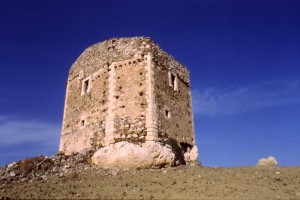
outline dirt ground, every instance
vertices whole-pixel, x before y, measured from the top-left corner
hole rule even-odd
[[[195,166],[179,166],[181,167],[151,170],[123,171],[117,169],[111,170],[106,170],[93,167],[89,167],[78,173],[74,172],[66,173],[62,176],[56,175],[49,175],[43,180],[32,180],[10,184],[4,184],[0,186],[0,199],[15,199],[19,198],[24,199],[273,199],[300,199],[300,167],[278,167],[274,168],[250,167],[228,168],[214,168]]]

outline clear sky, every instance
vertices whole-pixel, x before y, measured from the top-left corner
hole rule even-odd
[[[300,0],[187,0],[183,1],[167,0],[111,0],[107,1],[95,0],[63,0],[59,1],[47,0],[0,0],[0,165],[32,156],[55,154],[58,150],[66,82],[69,69],[81,53],[90,45],[115,37],[149,36],[167,52],[189,68],[191,75],[196,141],[199,148],[199,159],[205,166],[234,166],[255,165],[260,158],[271,155],[277,158],[279,165],[300,165],[300,10]]]

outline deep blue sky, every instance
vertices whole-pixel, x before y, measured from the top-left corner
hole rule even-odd
[[[191,74],[196,140],[199,150],[199,159],[205,166],[232,166],[255,165],[258,159],[271,155],[276,157],[280,165],[300,165],[300,1],[296,0],[188,0],[182,1],[142,0],[78,1],[28,0],[24,1],[0,0],[0,155],[0,165],[24,158],[41,154],[50,155],[57,152],[62,119],[66,80],[69,68],[79,55],[89,46],[113,37],[149,36],[165,50],[190,69]]]

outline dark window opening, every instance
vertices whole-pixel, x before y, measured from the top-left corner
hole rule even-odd
[[[81,120],[81,124],[80,122],[81,127],[85,126],[85,120]]]
[[[173,74],[171,74],[171,83],[174,90],[175,88],[175,84],[176,76]]]
[[[88,92],[89,86],[89,80],[85,80],[87,81],[84,81],[84,93]]]
[[[170,118],[171,117],[170,112],[169,110],[165,110],[165,117]]]
[[[177,92],[178,88],[178,80],[177,75],[171,72],[168,73],[169,81],[169,86],[173,88],[173,90],[176,90]]]

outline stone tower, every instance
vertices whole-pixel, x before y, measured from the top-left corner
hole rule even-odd
[[[69,154],[87,149],[97,149],[121,141],[128,141],[136,144],[140,144],[146,141],[161,141],[171,138],[177,140],[183,151],[188,153],[195,145],[189,73],[188,69],[165,52],[148,37],[134,37],[132,38],[115,38],[93,45],[85,50],[72,66],[69,72],[67,83],[62,130],[59,150]]]

